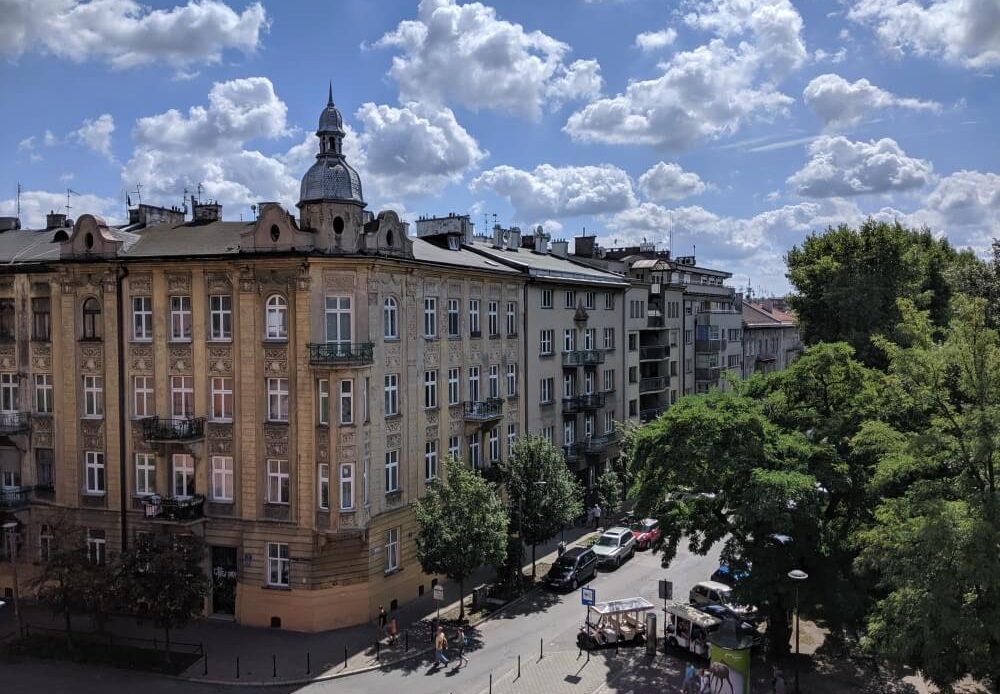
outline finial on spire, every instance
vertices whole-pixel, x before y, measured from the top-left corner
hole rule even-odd
[[[334,102],[333,103],[332,90],[332,79],[329,84],[328,101],[328,106],[332,106]]]

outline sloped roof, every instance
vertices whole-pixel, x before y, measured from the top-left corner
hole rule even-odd
[[[470,246],[476,252],[512,266],[535,277],[607,284],[629,284],[622,275],[605,271],[575,262],[569,259],[549,254],[536,253],[530,249],[520,248],[515,250],[499,249],[485,242],[477,241]]]
[[[414,259],[418,261],[444,265],[451,265],[465,268],[507,273],[511,275],[518,275],[519,271],[476,253],[464,247],[457,251],[446,249],[422,239],[414,238],[412,247]]]
[[[255,222],[236,222],[217,221],[206,223],[186,223],[178,225],[162,224],[152,226],[131,235],[137,237],[137,241],[126,249],[125,257],[132,258],[207,255],[234,255],[240,253],[240,233],[254,226]]]
[[[790,327],[796,324],[795,318],[787,313],[773,308],[770,312],[761,304],[757,304],[752,302],[744,301],[742,305],[742,315],[743,321],[747,326],[762,327]]]
[[[72,233],[70,228],[60,228],[49,230],[11,230],[0,233],[0,262],[7,263],[15,263],[45,262],[58,260],[60,256],[60,245],[52,242],[57,232]]]

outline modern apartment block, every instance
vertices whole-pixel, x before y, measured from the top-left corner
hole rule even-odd
[[[414,599],[437,579],[422,572],[415,558],[413,503],[441,473],[442,461],[449,453],[480,467],[502,459],[524,427],[527,274],[464,245],[466,230],[437,229],[413,239],[394,212],[367,212],[360,179],[342,155],[343,122],[331,98],[319,118],[317,160],[302,179],[298,219],[275,203],[262,203],[253,222],[222,222],[219,205],[192,199],[191,213],[145,205],[131,210],[131,225],[118,229],[87,213],[73,223],[53,214],[46,230],[23,230],[6,220],[0,239],[0,517],[19,522],[17,558],[22,582],[38,570],[61,516],[85,529],[89,557],[99,563],[143,533],[195,533],[206,539],[212,588],[205,611],[251,625],[313,631],[367,622],[378,610]],[[0,587],[10,588],[10,573],[1,573]]]
[[[767,373],[784,369],[802,352],[803,346],[794,316],[779,306],[779,302],[773,299],[765,299],[758,301],[743,300],[742,306],[743,338],[743,376],[748,377],[754,373]]]

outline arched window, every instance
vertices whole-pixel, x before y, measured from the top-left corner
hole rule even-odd
[[[287,302],[285,298],[279,295],[271,295],[266,302],[266,337],[269,339],[287,339]]]
[[[384,339],[398,339],[398,317],[397,302],[394,297],[385,298],[383,314],[384,322]]]
[[[101,335],[100,327],[101,319],[100,321],[101,311],[100,304],[96,298],[91,297],[85,300],[83,304],[83,339],[99,339]]]

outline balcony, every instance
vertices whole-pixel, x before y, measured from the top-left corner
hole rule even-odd
[[[717,366],[712,367],[695,367],[695,381],[717,381],[721,374],[722,368]]]
[[[564,414],[574,414],[582,411],[595,410],[605,405],[605,397],[604,393],[594,393],[564,398],[562,399],[562,410]]]
[[[573,470],[578,470],[580,465],[585,459],[583,453],[583,444],[579,442],[564,445],[563,450],[564,458],[568,466]]]
[[[205,497],[201,495],[195,495],[188,497],[163,497],[156,494],[133,497],[133,509],[143,511],[146,517],[164,521],[181,522],[194,521],[204,518],[204,509]]]
[[[500,398],[483,401],[467,401],[463,402],[463,417],[466,422],[488,422],[502,418],[503,414],[503,401]]]
[[[669,349],[664,345],[653,345],[649,346],[640,346],[640,361],[648,361],[661,360],[669,356]]]
[[[597,365],[604,364],[606,356],[606,351],[599,349],[591,349],[589,350],[574,350],[562,352],[562,366],[571,367]]]
[[[665,411],[667,407],[656,407],[644,409],[639,411],[639,416],[641,423],[646,424],[659,418]]]
[[[649,378],[644,378],[639,381],[639,393],[645,393],[656,392],[665,390],[668,386],[668,377],[651,377]]]
[[[358,343],[349,343],[336,342],[332,343],[308,343],[310,364],[322,366],[364,366],[373,364],[374,345],[370,342]]]
[[[9,435],[28,432],[30,429],[30,416],[28,412],[2,412],[0,415],[0,434]]]
[[[647,321],[646,328],[651,329],[661,329],[665,327],[665,323],[663,315],[655,315],[651,314],[647,314]]]
[[[726,349],[727,342],[723,339],[699,339],[695,341],[695,353],[715,353],[723,351]]]
[[[147,442],[179,442],[199,440],[204,438],[205,422],[205,417],[189,418],[168,418],[153,417],[140,420],[143,438]]]
[[[26,506],[30,503],[34,488],[29,486],[20,486],[18,487],[6,487],[0,488],[0,509],[16,509]]]
[[[618,434],[612,432],[602,436],[586,438],[582,443],[584,453],[588,455],[599,455],[604,453],[608,447],[618,442]]]

